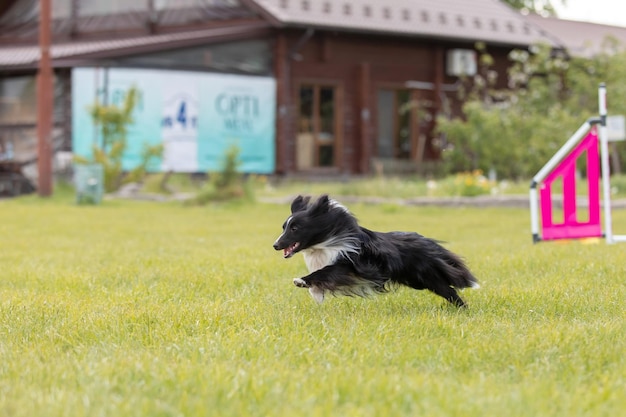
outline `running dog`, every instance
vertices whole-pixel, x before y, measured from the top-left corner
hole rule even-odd
[[[478,288],[478,282],[460,257],[442,246],[437,241],[412,232],[375,232],[362,227],[348,209],[324,194],[313,202],[310,197],[297,196],[291,204],[291,214],[283,224],[283,231],[273,245],[275,250],[282,250],[286,259],[301,251],[310,274],[293,280],[296,286],[308,289],[315,301],[322,304],[327,294],[365,297],[373,294],[386,292],[397,283],[419,290],[426,289],[442,297],[457,307],[467,306],[455,289]]]

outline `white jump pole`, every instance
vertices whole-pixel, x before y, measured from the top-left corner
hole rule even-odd
[[[531,227],[531,231],[534,244],[541,240],[539,233],[539,207],[538,194],[536,184],[533,180],[533,184],[531,186],[529,194],[530,200]]]
[[[614,243],[612,228],[611,198],[610,179],[609,149],[608,144],[607,117],[606,94],[606,86],[604,82],[599,85],[599,92],[598,96],[600,121],[599,128],[599,136],[600,142],[603,195],[604,214],[605,224],[605,234],[606,242],[610,244]]]
[[[605,224],[605,231],[606,243],[611,244],[621,242],[626,242],[626,235],[614,235],[613,230],[611,206],[610,170],[609,155],[607,119],[606,92],[606,87],[605,83],[601,83],[599,87],[599,109],[601,122],[599,128],[599,135],[601,150],[601,166],[602,174],[603,196]]]

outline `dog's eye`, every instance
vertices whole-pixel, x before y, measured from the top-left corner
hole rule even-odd
[[[294,232],[298,230],[298,226],[296,225],[291,225],[290,228],[291,231]]]

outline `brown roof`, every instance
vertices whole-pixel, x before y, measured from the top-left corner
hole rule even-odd
[[[571,55],[582,57],[590,57],[601,52],[603,44],[608,37],[612,38],[620,42],[622,49],[626,44],[626,27],[612,26],[587,22],[576,21],[559,19],[550,17],[543,17],[535,14],[531,14],[526,17],[528,21],[556,37],[565,47]]]
[[[342,30],[347,31],[384,33],[410,36],[433,37],[467,41],[478,41],[515,46],[525,46],[540,42],[548,43],[554,46],[559,46],[555,39],[544,33],[517,12],[498,0],[351,0],[347,1],[327,0],[247,0],[246,3],[256,6],[257,10],[265,14],[277,25]]]
[[[132,53],[149,52],[170,49],[183,45],[190,46],[221,40],[230,40],[248,38],[254,34],[265,33],[270,27],[266,22],[256,22],[243,25],[155,35],[130,37],[117,39],[72,42],[68,43],[56,43],[51,46],[51,56],[56,66],[63,66],[63,60],[76,60],[101,57],[123,56]],[[19,47],[0,47],[0,67],[31,68],[37,65],[40,53],[38,44]]]
[[[158,31],[166,27],[175,27],[196,26],[200,24],[218,24],[229,21],[237,21],[258,19],[256,14],[236,0],[225,2],[183,0],[179,2],[166,2],[151,12],[146,0],[139,1],[131,0],[118,3],[111,14],[94,13],[87,4],[95,5],[99,1],[89,0],[64,0],[65,6],[59,5],[57,15],[53,4],[51,30],[54,38],[58,39],[69,34],[82,36],[88,34],[122,31],[137,31],[146,33],[146,27],[150,25]],[[39,0],[18,0],[13,7],[9,7],[6,12],[0,15],[0,41],[11,42],[18,40],[37,40],[39,17]],[[76,3],[77,13],[74,17],[68,16],[70,3]],[[110,0],[98,0],[103,3]],[[86,7],[81,7],[84,2]]]
[[[518,47],[530,45],[537,42],[545,42],[558,47],[560,43],[525,17],[498,0],[293,0],[240,0],[230,12],[250,18],[242,23],[223,26],[232,22],[228,16],[217,15],[214,7],[195,11],[200,20],[223,21],[222,26],[209,29],[198,29],[175,33],[144,34],[99,40],[70,40],[53,42],[51,50],[54,65],[71,65],[82,59],[114,57],[194,45],[228,39],[238,39],[257,35],[259,30],[267,30],[273,25],[279,27],[309,27],[321,29],[402,36],[446,39],[467,42],[483,41],[487,43]],[[39,48],[34,42],[27,46],[12,46],[0,47],[0,67],[17,68],[34,68],[39,58]],[[32,36],[36,27],[33,22],[29,21],[23,25],[18,25],[10,32],[17,36]],[[190,18],[186,15],[180,18],[181,11],[174,10],[160,17],[164,25],[176,17],[177,24]],[[87,18],[84,30],[96,27],[102,30],[118,20],[112,19],[102,21],[102,27],[96,25],[96,18]],[[83,20],[77,20],[78,29],[82,28]],[[145,24],[145,19],[141,18],[138,24]]]

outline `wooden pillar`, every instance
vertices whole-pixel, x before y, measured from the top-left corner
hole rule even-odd
[[[75,38],[78,33],[78,29],[79,7],[79,0],[71,0],[70,4],[69,29],[69,34],[71,38]]]
[[[326,63],[330,62],[331,60],[331,41],[330,41],[328,32],[322,32],[321,39],[321,48],[320,61]]]
[[[442,97],[446,94],[444,91],[445,63],[445,57],[444,48],[441,46],[437,46],[435,50],[435,68],[434,89],[433,91],[434,97],[433,122],[430,124],[431,128],[428,134],[430,138],[429,140],[432,140],[437,123],[436,118],[443,112],[443,104]],[[439,155],[435,147],[430,147],[435,154],[431,157],[439,159],[441,158],[440,152]]]
[[[358,169],[360,173],[369,173],[370,169],[370,162],[372,154],[371,149],[371,65],[367,62],[362,62],[359,67],[358,83],[360,118],[359,130],[360,144],[360,159]]]
[[[410,92],[410,100],[412,104],[410,112],[410,123],[411,153],[411,158],[420,170],[421,169],[424,157],[424,151],[425,147],[426,135],[420,127],[419,112],[420,98],[421,100],[420,92],[416,89],[412,89]]]
[[[284,34],[280,33],[276,39],[274,54],[274,69],[276,80],[276,144],[276,166],[275,171],[279,174],[284,174],[288,172],[287,149],[288,126],[290,109],[290,91],[289,87],[290,83],[289,64],[289,60],[287,48],[287,42]]]
[[[50,23],[51,17],[51,0],[40,0],[40,12],[39,35],[40,56],[37,80],[37,131],[38,139],[37,154],[38,176],[38,194],[42,197],[49,197],[52,193],[52,124],[54,100],[53,91],[53,73],[51,65],[50,51],[51,37]]]
[[[59,80],[62,86],[62,122],[61,120],[63,139],[61,146],[62,150],[68,150],[72,148],[72,141],[71,137],[72,127],[72,92],[71,69],[64,69],[59,76]]]
[[[440,113],[442,105],[443,84],[444,74],[445,67],[444,62],[445,57],[443,48],[441,46],[437,46],[434,55],[435,71],[433,83],[434,85],[434,110],[435,114]]]

